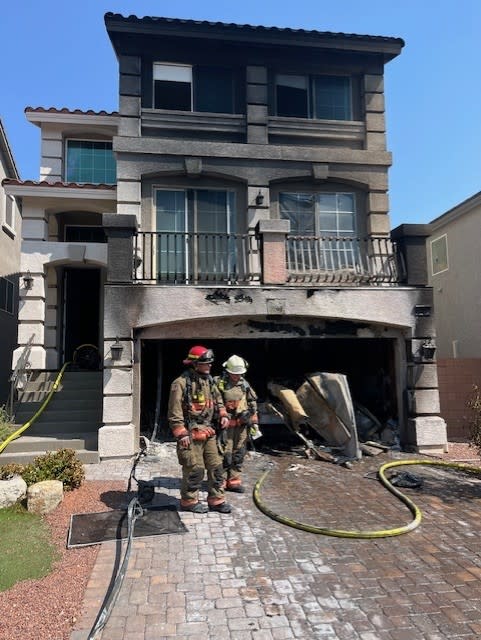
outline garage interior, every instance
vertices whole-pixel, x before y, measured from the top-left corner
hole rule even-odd
[[[141,341],[141,433],[149,438],[154,434],[159,441],[172,440],[167,423],[167,409],[170,384],[185,368],[182,363],[193,344],[201,344],[214,350],[215,359],[211,375],[219,375],[222,371],[222,364],[231,354],[237,354],[247,360],[249,367],[246,377],[258,395],[260,425],[264,434],[276,432],[281,439],[286,437],[286,429],[269,429],[277,420],[263,409],[263,404],[274,401],[268,390],[268,383],[274,382],[296,390],[304,381],[306,374],[317,372],[341,373],[346,375],[353,401],[368,409],[383,426],[389,420],[398,421],[394,351],[394,339],[386,338],[306,337],[290,337],[279,337],[212,339],[187,340],[183,339],[145,339]]]

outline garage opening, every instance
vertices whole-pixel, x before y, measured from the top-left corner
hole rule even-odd
[[[310,338],[274,338],[199,340],[198,342],[214,350],[215,360],[212,370],[212,376],[222,373],[222,363],[234,353],[246,359],[250,365],[246,377],[257,393],[260,406],[260,426],[268,430],[273,418],[263,411],[263,405],[273,400],[268,391],[268,382],[275,382],[296,390],[304,381],[305,375],[319,371],[346,374],[353,400],[367,409],[383,424],[390,420],[398,421],[394,358],[394,340],[373,338]],[[156,435],[159,440],[171,439],[167,423],[167,409],[170,384],[185,368],[182,363],[194,342],[190,340],[168,340],[142,340],[141,432],[150,438],[157,423]]]

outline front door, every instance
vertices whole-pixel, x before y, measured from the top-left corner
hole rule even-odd
[[[66,268],[64,272],[63,283],[64,308],[63,337],[63,362],[72,361],[75,350],[81,345],[89,344],[99,348],[100,308],[100,269],[88,269]]]

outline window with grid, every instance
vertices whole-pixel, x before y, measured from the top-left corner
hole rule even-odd
[[[200,275],[206,278],[228,276],[235,267],[235,194],[230,191],[207,189],[188,189],[170,190],[158,189],[155,193],[156,215],[156,228],[159,233],[157,249],[158,274],[160,279],[171,278],[174,274],[183,277],[197,279]]]
[[[346,76],[310,76],[286,74],[276,74],[275,81],[276,114],[279,116],[334,120],[352,120],[352,91],[350,78]]]
[[[298,238],[289,245],[289,260],[292,265],[297,265],[296,270],[321,269],[336,270],[355,267],[357,263],[358,251],[355,240],[356,230],[356,199],[354,193],[297,193],[281,192],[279,196],[280,217],[290,221],[290,235]]]
[[[71,140],[67,140],[66,145],[66,162],[65,181],[70,182],[100,184],[115,184],[116,180],[116,164],[112,148],[112,143],[107,141]]]

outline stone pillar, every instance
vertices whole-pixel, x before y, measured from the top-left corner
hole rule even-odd
[[[405,272],[405,277],[401,283],[410,286],[428,286],[428,280],[426,239],[430,234],[428,225],[418,224],[404,224],[397,227],[391,231],[391,240],[397,244],[398,255],[401,259],[402,263],[400,267],[404,266]]]
[[[131,283],[133,278],[133,238],[137,228],[137,220],[135,215],[121,215],[107,213],[102,216],[103,225],[108,241],[108,260],[107,283]]]
[[[384,80],[383,75],[367,74],[364,77],[365,122],[366,126],[365,148],[369,150],[386,150],[386,144],[385,126],[384,109]]]
[[[262,248],[262,281],[264,285],[285,284],[287,280],[286,247],[286,238],[290,230],[290,224],[289,220],[274,219],[270,220],[260,220],[258,224],[258,233],[262,236],[261,240]]]
[[[246,69],[246,92],[247,102],[246,106],[247,124],[247,142],[257,144],[268,144],[268,111],[267,68],[262,66],[248,66]]]
[[[118,137],[140,137],[141,133],[141,59],[137,56],[119,56],[119,117]],[[125,169],[122,157],[117,157],[117,214],[125,215],[135,213],[139,226],[141,222],[141,183],[140,178],[133,178]]]

